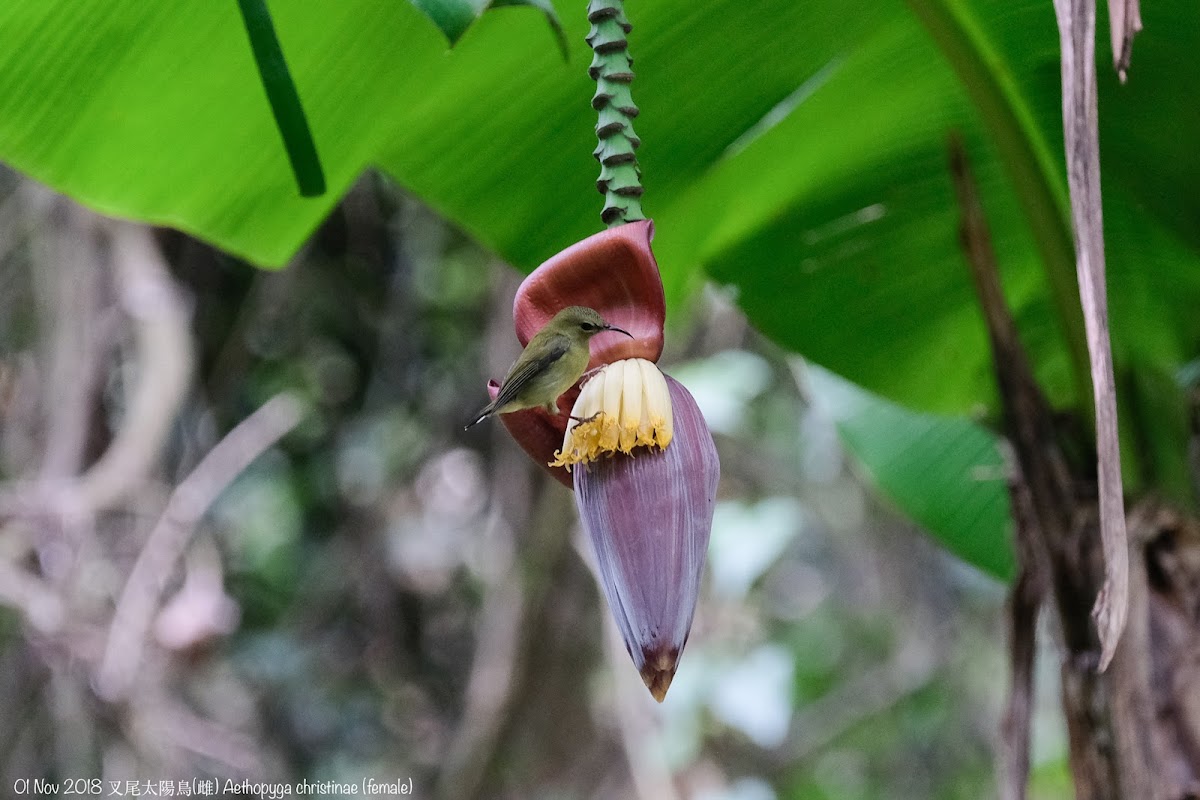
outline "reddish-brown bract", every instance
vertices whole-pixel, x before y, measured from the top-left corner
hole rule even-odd
[[[561,309],[575,304],[594,308],[606,321],[631,333],[633,339],[614,332],[597,334],[591,341],[590,369],[626,358],[643,358],[656,362],[662,353],[665,318],[665,301],[662,283],[651,247],[654,227],[649,219],[602,231],[563,250],[543,263],[522,282],[514,301],[514,325],[522,347]],[[560,414],[553,416],[538,408],[501,415],[502,422],[523,449],[565,486],[572,487],[571,477],[565,468],[548,466],[563,441],[568,415],[580,391],[576,385],[559,399]],[[499,387],[492,381],[487,388],[493,400]]]
[[[662,353],[665,316],[665,300],[661,278],[650,246],[654,230],[652,221],[645,220],[602,231],[569,247],[547,260],[523,281],[514,298],[514,321],[517,335],[523,347],[559,310],[574,305],[592,307],[608,322],[629,332],[632,338],[613,332],[598,334],[592,339],[589,369],[622,359],[641,358],[656,362]]]

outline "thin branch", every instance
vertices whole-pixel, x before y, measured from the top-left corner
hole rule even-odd
[[[1008,645],[1011,675],[1009,696],[1001,726],[1000,765],[998,777],[1001,800],[1025,800],[1030,769],[1031,728],[1034,694],[1037,621],[1046,590],[1046,579],[1041,563],[1045,560],[1038,545],[1042,539],[1030,490],[1014,464],[1015,474],[1010,484],[1018,559],[1021,568],[1008,598]]]
[[[112,221],[107,227],[111,237],[115,276],[122,306],[135,325],[138,377],[119,430],[103,456],[82,476],[78,489],[80,503],[96,512],[113,508],[138,486],[158,458],[184,398],[194,362],[187,312],[147,227]]]
[[[1046,537],[1059,536],[1070,525],[1072,504],[1070,477],[1062,454],[1056,446],[1051,412],[1035,381],[1000,286],[999,271],[980,197],[961,140],[953,136],[950,143],[951,173],[961,216],[960,237],[986,322],[1005,416],[1005,427],[1012,442],[1009,489],[1014,522],[1019,571],[1008,601],[1008,642],[1011,676],[1010,692],[1001,728],[999,781],[1002,800],[1025,800],[1028,782],[1037,618],[1046,590],[1051,559]],[[1026,479],[1026,469],[1035,477],[1032,484]]]
[[[1100,670],[1106,669],[1116,650],[1128,614],[1129,566],[1119,447],[1115,381],[1109,335],[1100,182],[1097,89],[1095,65],[1095,0],[1053,0],[1061,41],[1063,114],[1068,180],[1074,226],[1078,284],[1087,335],[1095,409],[1098,470],[1100,529],[1105,565],[1104,581],[1093,610],[1101,645]]]
[[[528,610],[523,574],[511,557],[511,548],[499,547],[491,552],[501,563],[489,565],[500,573],[487,588],[477,627],[477,644],[464,699],[464,709],[451,744],[446,754],[437,796],[449,800],[476,796],[484,783],[487,769],[499,741],[499,736],[510,709],[515,680],[519,665],[523,624]],[[506,522],[496,519],[495,524],[501,535],[512,536]]]
[[[1029,490],[1041,537],[1047,542],[1060,542],[1073,527],[1075,502],[1073,481],[1066,458],[1058,444],[1053,413],[1035,378],[1001,288],[998,265],[977,187],[961,139],[952,136],[950,143],[951,173],[961,215],[961,239],[989,336],[1004,419],[1004,431],[1012,445],[1021,478]]]
[[[151,532],[130,574],[114,613],[103,658],[97,673],[96,686],[101,696],[111,700],[123,698],[136,678],[148,629],[166,583],[200,520],[223,491],[249,464],[291,430],[301,419],[302,407],[295,397],[285,393],[274,397],[237,426],[209,452],[190,475],[174,490],[161,517]]]
[[[90,419],[93,395],[99,382],[106,348],[104,340],[112,331],[98,331],[100,275],[99,260],[92,244],[94,231],[86,212],[64,199],[38,187],[25,186],[31,206],[46,207],[39,215],[41,223],[51,228],[48,234],[36,237],[37,259],[44,267],[33,270],[35,287],[39,290],[39,313],[44,329],[41,339],[44,344],[45,380],[42,387],[45,443],[39,478],[48,484],[59,484],[77,474],[81,466]]]
[[[1130,66],[1133,40],[1142,29],[1139,0],[1108,0],[1110,30],[1114,67],[1122,84],[1126,81],[1127,71]]]

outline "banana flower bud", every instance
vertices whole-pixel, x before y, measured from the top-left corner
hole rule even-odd
[[[655,366],[662,350],[665,303],[661,279],[650,245],[654,224],[643,220],[601,232],[560,252],[528,276],[517,292],[513,310],[517,334],[523,346],[562,308],[573,305],[592,307],[607,321],[630,332],[634,338],[602,333],[592,337],[589,370],[579,384],[560,398],[558,416],[539,408],[504,415],[501,419],[525,452],[563,483],[574,488],[577,507],[595,553],[602,589],[631,657],[655,700],[663,701],[689,633],[703,571],[719,478],[719,465],[712,437],[695,401],[683,386],[664,374]],[[488,387],[493,396],[498,389],[493,381]]]
[[[678,660],[686,643],[699,590],[712,522],[720,466],[711,434],[693,398],[681,384],[664,375],[674,410],[674,433],[669,446],[628,455],[609,455],[573,470],[578,512],[595,550],[604,593],[630,655],[652,695],[661,703],[676,671]]]

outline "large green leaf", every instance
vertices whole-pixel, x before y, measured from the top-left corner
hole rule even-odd
[[[743,308],[771,336],[886,396],[932,410],[961,411],[993,399],[984,335],[954,239],[955,211],[944,166],[944,139],[951,127],[965,131],[981,179],[1011,300],[1038,372],[1056,402],[1074,399],[1062,336],[1027,219],[991,144],[990,128],[918,19],[898,0],[794,3],[777,0],[719,0],[699,6],[680,0],[649,0],[632,8],[643,163],[664,275],[673,291],[689,282],[697,266],[738,288]],[[376,163],[504,256],[525,269],[597,227],[590,111],[582,10],[562,16],[576,57],[564,64],[533,14],[485,14],[449,55],[435,28],[408,3],[385,0],[271,4],[329,176],[331,194],[315,201],[296,198],[233,4],[154,5],[131,0],[27,0],[0,8],[0,154],[14,165],[104,211],[177,225],[261,264],[282,264],[363,168]],[[1169,0],[1147,10],[1147,28],[1128,87],[1105,74],[1102,87],[1114,329],[1119,355],[1152,359],[1164,372],[1176,367],[1200,340],[1200,282],[1195,253],[1200,160],[1187,143],[1200,137],[1200,115],[1185,95],[1200,67],[1179,55],[1200,42],[1200,27],[1184,0]],[[1040,0],[943,2],[969,15],[1042,139],[1058,153],[1057,47],[1051,10]],[[951,374],[922,375],[930,364],[953,364]],[[1142,245],[1148,238],[1161,241],[1151,254]]]
[[[1009,580],[1015,573],[1006,471],[995,436],[968,420],[913,412],[879,398],[825,370],[811,366],[804,370],[806,388],[815,406],[833,420],[844,445],[862,467],[869,481],[902,512],[923,526],[956,555],[997,577]]]

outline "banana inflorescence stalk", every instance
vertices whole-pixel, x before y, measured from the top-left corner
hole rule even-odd
[[[631,122],[639,112],[631,96],[630,85],[634,76],[626,35],[632,30],[623,10],[623,0],[590,0],[587,17],[592,26],[586,41],[595,53],[589,69],[589,76],[598,83],[592,102],[593,107],[598,113],[596,132],[599,142],[594,154],[602,166],[596,188],[606,197],[601,217],[603,222],[610,228],[632,221],[645,219],[640,200],[643,190],[635,151],[640,144]]]

